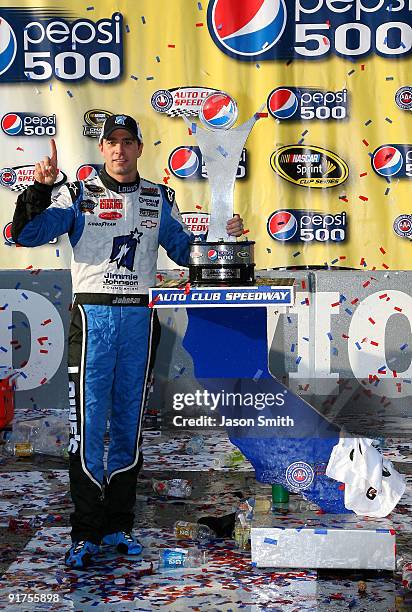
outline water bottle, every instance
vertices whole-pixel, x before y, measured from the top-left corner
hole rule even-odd
[[[243,455],[239,449],[236,449],[230,452],[218,455],[214,459],[213,466],[215,469],[219,469],[223,467],[235,467],[244,463],[245,459],[244,455]]]
[[[236,546],[242,551],[250,551],[251,545],[250,539],[251,529],[252,510],[247,501],[244,501],[239,504],[236,514],[234,532],[234,538]]]
[[[412,590],[412,562],[409,562],[404,565],[403,564],[402,573],[402,583],[403,587],[409,590]]]
[[[183,521],[177,521],[174,525],[174,534],[176,539],[189,539],[196,540],[202,543],[209,542],[217,537],[216,535],[207,525]]]
[[[190,455],[195,455],[199,453],[203,448],[205,443],[205,440],[203,436],[199,434],[198,434],[194,436],[186,443],[185,449],[186,453]]]
[[[208,560],[206,551],[194,548],[185,549],[179,548],[172,548],[174,549],[167,548],[159,551],[159,569],[165,569],[196,568],[206,564]]]
[[[192,492],[192,486],[190,481],[182,479],[175,479],[159,481],[160,480],[152,479],[152,485],[153,489],[158,495],[163,496],[177,498],[189,498]]]
[[[29,440],[23,441],[24,440],[16,441],[11,439],[7,441],[4,449],[6,454],[17,457],[29,457],[33,456],[34,452],[33,444]]]

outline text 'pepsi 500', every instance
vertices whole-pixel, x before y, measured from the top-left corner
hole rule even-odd
[[[113,81],[121,76],[123,68],[122,14],[114,13],[111,18],[94,22],[87,19],[79,19],[75,21],[67,21],[68,11],[61,13],[54,19],[52,9],[42,10],[28,9],[0,8],[0,82],[9,82],[46,81],[53,77],[63,81],[76,81],[88,78],[98,81]]]
[[[341,120],[347,118],[347,89],[335,92],[331,91],[324,91],[316,88],[290,87],[281,86],[275,89],[268,95],[267,105],[269,112],[275,119],[284,120],[295,120],[295,121],[316,119],[321,120]]]
[[[395,59],[410,53],[412,46],[412,0],[210,0],[208,8],[208,29],[213,40],[220,50],[232,57],[244,61],[269,60],[290,58],[311,59],[323,58],[331,53],[347,58],[354,59],[374,53],[381,56]]]
[[[267,229],[270,236],[275,240],[282,242],[329,242],[341,242],[347,239],[347,225],[346,212],[342,212],[336,215],[304,210],[300,209],[296,210],[285,209],[273,212],[270,216],[267,223]]]

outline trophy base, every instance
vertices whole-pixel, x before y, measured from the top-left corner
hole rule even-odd
[[[253,254],[254,242],[250,241],[232,242],[219,241],[217,242],[203,242],[199,241],[192,244],[190,249],[189,270],[189,282],[194,285],[241,286],[253,285],[255,280],[254,275],[254,269]]]

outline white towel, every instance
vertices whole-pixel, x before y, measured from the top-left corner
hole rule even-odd
[[[404,493],[406,486],[404,477],[395,470],[391,462],[383,458],[379,451],[372,446],[372,440],[367,438],[342,438],[332,450],[326,471],[327,476],[345,484],[345,506],[357,514],[375,517],[383,517],[388,515],[394,508]]]

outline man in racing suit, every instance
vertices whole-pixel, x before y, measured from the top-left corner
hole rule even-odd
[[[152,308],[148,307],[148,288],[155,285],[158,245],[162,245],[177,264],[188,265],[189,245],[195,239],[182,222],[172,189],[141,178],[137,170],[137,160],[142,154],[143,144],[140,128],[134,119],[125,115],[112,115],[104,124],[98,146],[106,163],[99,175],[88,180],[69,183],[56,190],[53,186],[58,173],[56,143],[51,139],[51,155],[35,165],[35,183],[18,197],[12,228],[13,240],[24,246],[44,245],[57,236],[67,233],[73,250],[71,267],[74,299],[69,336],[69,389],[70,409],[69,470],[71,494],[75,509],[71,516],[72,546],[66,554],[66,564],[75,568],[84,568],[99,550],[100,543],[116,546],[119,551],[128,554],[140,554],[142,547],[132,534],[137,476],[142,463],[141,444],[141,427],[148,379],[159,338],[160,326]],[[241,236],[243,228],[241,217],[236,216],[226,224],[229,235]],[[107,417],[110,413],[110,441],[105,474],[103,459]]]

